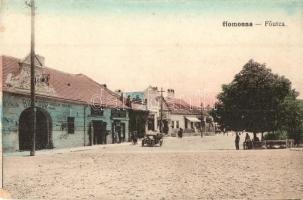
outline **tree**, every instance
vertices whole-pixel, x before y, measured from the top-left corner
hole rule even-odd
[[[217,101],[211,113],[217,123],[220,125],[221,129],[236,131],[246,131],[254,133],[254,137],[256,137],[256,133],[274,131],[282,127],[282,124],[287,123],[281,119],[283,109],[286,114],[285,105],[289,105],[285,103],[286,97],[288,97],[296,100],[297,92],[291,88],[291,82],[283,76],[273,74],[269,68],[266,68],[265,64],[261,64],[252,60],[251,60],[244,65],[242,70],[236,75],[231,83],[222,86],[222,92],[217,97]],[[290,111],[287,113],[289,116]]]
[[[278,114],[278,120],[279,122],[278,127],[281,132],[283,131],[287,131],[287,137],[295,140],[295,144],[298,144],[303,137],[303,110],[301,106],[301,102],[295,98],[298,95],[290,95],[285,98],[284,102],[280,105],[280,108]]]

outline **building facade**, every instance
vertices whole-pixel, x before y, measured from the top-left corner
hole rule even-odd
[[[167,91],[167,95],[165,99],[165,102],[169,110],[169,131],[170,135],[176,135],[180,128],[182,128],[183,132],[186,133],[201,133],[201,128],[203,124],[203,120],[205,116],[205,112],[199,108],[195,106],[191,105],[182,99],[178,98],[175,97],[173,89],[168,89]]]
[[[191,105],[182,99],[175,97],[175,92],[172,88],[165,91],[165,95],[161,95],[161,93],[157,87],[148,86],[144,91],[138,92],[128,92],[124,95],[129,96],[132,100],[136,100],[141,102],[145,102],[148,111],[149,111],[147,123],[147,129],[154,131],[160,131],[160,127],[162,128],[162,132],[171,135],[175,135],[182,128],[185,133],[194,133],[209,132],[213,132],[213,122],[206,109],[202,109],[199,107]],[[162,125],[160,126],[161,121],[162,121]]]
[[[118,95],[110,90],[104,85],[98,83],[83,74],[71,74],[52,69],[45,66],[43,57],[37,55],[35,59],[36,111],[37,126],[36,131],[36,149],[61,148],[65,148],[128,141],[129,135],[129,118],[128,113],[129,109],[123,102]],[[29,56],[22,60],[16,58],[5,56],[0,56],[0,62],[1,70],[3,74],[2,85],[2,122],[3,150],[6,152],[29,150],[31,146],[32,131],[31,126],[32,113],[30,107],[30,71]]]
[[[165,102],[164,97],[161,97],[160,90],[156,87],[150,86],[145,89],[145,90],[141,91],[131,92],[126,92],[125,95],[130,97],[132,101],[139,102],[144,102],[144,106],[145,105],[148,112],[147,120],[147,124],[146,131],[160,131],[160,122],[162,117],[162,127],[165,133],[168,129],[168,117],[169,111],[166,103]],[[162,110],[161,108],[162,105]]]

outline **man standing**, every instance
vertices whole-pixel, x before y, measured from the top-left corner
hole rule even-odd
[[[181,138],[182,138],[183,134],[183,129],[181,127],[178,132],[178,137]]]
[[[236,135],[235,142],[236,150],[239,150],[239,146],[240,138],[237,132],[236,131]]]

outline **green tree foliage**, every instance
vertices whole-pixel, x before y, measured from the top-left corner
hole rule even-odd
[[[296,100],[295,96],[290,95],[285,98],[284,102],[281,103],[280,108],[278,114],[278,129],[281,131],[286,131],[287,133],[288,138],[292,138],[293,139],[298,143],[303,137],[303,110],[300,104],[300,100]]]
[[[231,83],[222,86],[222,92],[217,97],[217,103],[211,113],[215,120],[220,125],[221,129],[236,131],[248,131],[253,133],[274,131],[287,128],[293,132],[295,131],[292,129],[298,129],[300,122],[302,126],[302,115],[300,113],[296,98],[298,94],[296,91],[291,88],[291,83],[286,77],[271,73],[273,72],[263,64],[251,60],[244,65],[242,70],[236,75]],[[298,110],[295,115],[293,112],[294,110]]]

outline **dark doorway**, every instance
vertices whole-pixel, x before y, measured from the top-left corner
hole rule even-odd
[[[155,129],[154,125],[155,127],[154,118],[149,117],[148,120],[148,130],[150,130],[154,131]]]
[[[52,123],[51,118],[48,112],[40,108],[37,108],[36,113],[36,149],[38,150],[42,149],[51,148],[53,147],[52,142]],[[28,108],[21,113],[19,120],[19,149],[22,150],[31,150],[32,144],[32,125],[31,127],[32,119],[32,113],[30,108]]]
[[[112,124],[112,143],[120,143],[125,141],[126,137],[126,132],[125,123],[121,123],[121,121],[119,120],[115,120]]]
[[[93,144],[105,144],[107,143],[106,138],[106,123],[100,120],[94,120],[92,121],[93,131]]]
[[[169,130],[168,121],[167,120],[163,120],[163,133],[168,134]]]
[[[121,138],[122,142],[125,142],[126,137],[125,124],[126,123],[121,123]]]

